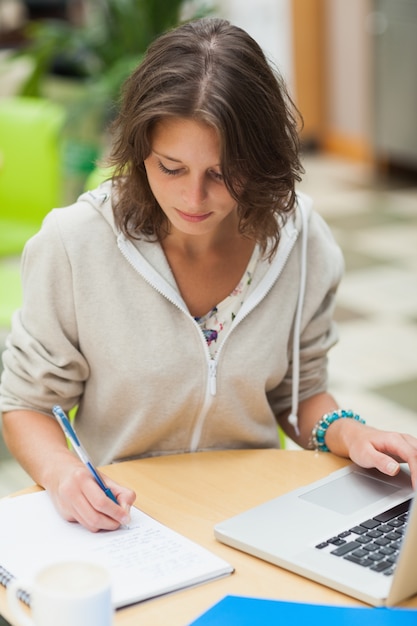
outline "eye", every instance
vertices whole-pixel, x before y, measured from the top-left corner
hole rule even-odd
[[[163,162],[158,161],[158,167],[162,173],[167,174],[165,175],[173,176],[178,175],[181,171],[181,169],[174,169],[174,170],[166,168],[162,163]]]
[[[219,182],[223,182],[224,180],[222,173],[212,170],[209,172],[211,177],[215,180]]]

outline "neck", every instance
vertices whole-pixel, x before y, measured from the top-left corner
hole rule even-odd
[[[162,242],[162,246],[165,252],[170,251],[174,252],[190,259],[197,259],[221,254],[237,244],[243,240],[247,240],[238,231],[237,224],[234,222],[226,226],[223,221],[222,229],[200,235],[191,235],[178,230],[172,227],[170,232]]]

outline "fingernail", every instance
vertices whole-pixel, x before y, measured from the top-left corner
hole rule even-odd
[[[130,507],[126,504],[121,504],[122,508],[125,510],[125,514],[123,518],[122,519],[122,524],[127,525],[129,524],[131,519],[130,516]]]
[[[393,475],[398,471],[399,467],[398,463],[391,461],[387,466],[387,470],[388,474]]]

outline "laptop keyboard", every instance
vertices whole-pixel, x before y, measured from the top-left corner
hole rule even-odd
[[[411,499],[386,511],[316,545],[317,549],[329,551],[333,555],[340,557],[364,567],[367,567],[374,571],[389,575],[393,573],[400,548],[402,538],[407,526],[408,512],[411,503]]]

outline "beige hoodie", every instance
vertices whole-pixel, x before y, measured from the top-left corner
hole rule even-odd
[[[58,402],[67,410],[78,404],[76,429],[94,462],[101,464],[132,457],[213,449],[278,447],[276,415],[291,406],[296,413],[297,402],[327,389],[327,352],[337,339],[332,317],[335,293],[343,271],[343,257],[326,224],[312,209],[309,197],[299,194],[295,218],[289,219],[283,230],[277,254],[271,263],[266,260],[259,262],[245,300],[215,359],[211,359],[203,334],[184,304],[159,243],[132,242],[116,231],[113,220],[110,182],[82,196],[75,205],[51,211],[38,234],[26,244],[22,264],[24,300],[22,309],[15,314],[4,357],[4,370],[0,392],[0,410],[32,409],[51,415],[51,407]],[[299,346],[292,341],[298,301],[299,305]],[[306,270],[305,297],[299,301],[301,268]],[[306,217],[304,229],[306,249],[302,251],[302,214]]]

